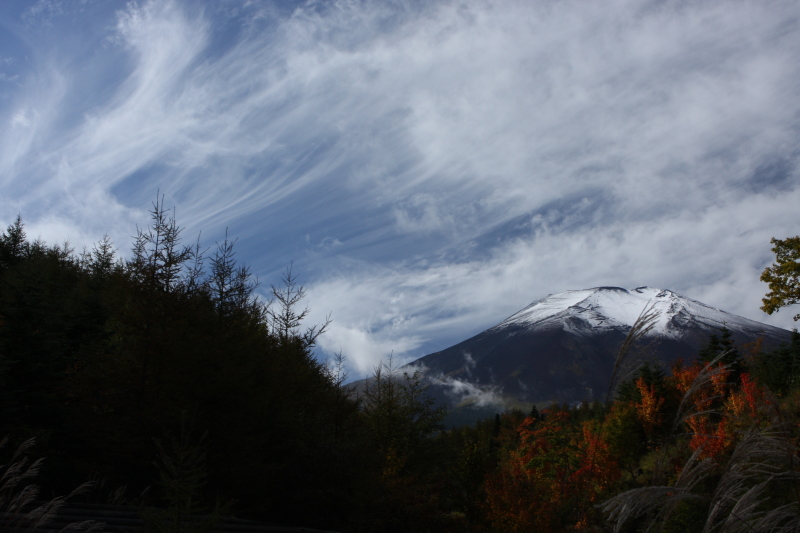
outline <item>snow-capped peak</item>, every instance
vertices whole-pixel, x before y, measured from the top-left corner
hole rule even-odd
[[[590,289],[567,291],[550,295],[533,303],[510,317],[495,328],[504,328],[512,326],[538,329],[571,328],[578,326],[582,330],[587,331],[610,328],[628,330],[646,308],[652,308],[659,317],[649,335],[679,337],[683,329],[691,322],[717,331],[724,326],[731,330],[753,334],[772,327],[726,312],[682,296],[671,291],[649,287],[640,287],[629,290],[617,287],[598,287]]]

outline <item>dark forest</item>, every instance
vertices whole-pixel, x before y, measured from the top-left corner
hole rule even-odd
[[[305,325],[304,291],[290,267],[267,301],[257,298],[258,280],[236,260],[233,238],[207,249],[187,242],[172,213],[156,200],[148,226],[136,232],[128,259],[121,258],[107,237],[83,252],[27,238],[20,217],[0,237],[0,436],[8,436],[0,453],[0,472],[4,482],[17,476],[21,481],[0,490],[0,504],[8,512],[13,493],[33,483],[45,499],[66,494],[89,481],[75,501],[127,505],[150,517],[154,530],[165,530],[168,516],[197,515],[210,517],[205,530],[213,530],[214,516],[237,516],[269,523],[343,531],[795,531],[800,523],[800,336],[768,353],[758,343],[736,347],[725,330],[671,369],[643,366],[634,378],[621,383],[610,402],[503,412],[475,425],[445,430],[444,413],[427,395],[420,374],[401,374],[389,363],[380,367],[360,396],[347,388],[342,356],[328,366],[314,357],[314,344],[326,325]],[[20,445],[30,459],[45,458],[37,475],[22,479],[12,468],[24,459],[13,453]]]

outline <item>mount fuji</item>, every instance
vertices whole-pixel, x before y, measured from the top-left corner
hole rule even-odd
[[[553,294],[534,302],[497,325],[469,339],[444,350],[427,355],[403,367],[401,371],[421,369],[435,397],[446,402],[451,408],[467,404],[476,405],[513,402],[534,403],[591,401],[605,398],[619,347],[642,312],[647,309],[657,313],[654,325],[626,358],[628,373],[645,361],[665,367],[680,358],[691,362],[712,334],[719,334],[723,327],[729,329],[736,345],[762,339],[763,346],[770,348],[790,340],[791,332],[731,314],[667,290],[645,287],[628,290],[616,287],[598,287]]]

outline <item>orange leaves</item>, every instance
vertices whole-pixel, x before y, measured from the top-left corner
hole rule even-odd
[[[576,444],[579,451],[580,466],[573,475],[571,480],[580,493],[590,502],[596,501],[598,496],[612,486],[620,477],[620,469],[616,458],[612,456],[609,445],[595,426],[589,421],[583,423],[582,430],[582,437]]]
[[[551,413],[544,421],[537,422],[529,418],[519,427],[520,446],[501,463],[499,471],[489,482],[487,488],[491,519],[495,528],[510,531],[561,531],[565,528],[583,529],[591,523],[596,512],[595,505],[620,477],[620,470],[596,422],[588,421],[578,425],[571,421],[568,412]]]
[[[729,391],[728,377],[732,372],[721,363],[720,363],[715,371],[710,372],[710,378],[713,385],[713,390],[714,394],[720,397],[724,397]]]
[[[636,381],[636,385],[641,395],[641,401],[635,405],[637,414],[644,428],[647,435],[651,436],[655,428],[661,425],[663,419],[661,409],[665,401],[663,397],[659,398],[656,393],[654,384],[648,385],[642,376]]]
[[[514,451],[501,466],[499,470],[487,480],[487,493],[488,515],[492,522],[494,529],[504,531],[548,531],[552,530],[553,507],[557,499],[557,492],[554,485],[543,479],[539,472],[525,468],[523,461],[518,452]]]
[[[765,397],[764,391],[758,383],[751,377],[749,373],[743,373],[740,377],[740,387],[730,395],[725,406],[726,413],[730,416],[740,421],[740,425],[746,426],[759,419],[759,406],[769,404],[769,402]]]
[[[728,423],[726,418],[722,418],[717,424],[713,423],[708,415],[696,415],[687,419],[687,424],[690,428],[692,432],[692,436],[689,445],[693,451],[702,448],[700,457],[707,457],[717,460],[721,455],[733,441],[733,436],[727,430]]]
[[[698,376],[702,368],[699,364],[695,364],[689,367],[683,367],[683,363],[682,360],[678,360],[672,368],[672,379],[679,393],[683,395],[687,393]]]
[[[747,402],[751,414],[754,418],[757,417],[757,405],[763,401],[763,392],[751,378],[748,373],[743,373],[741,376],[741,390]]]
[[[672,380],[681,395],[690,394],[693,401],[700,411],[708,408],[714,399],[725,396],[729,390],[728,378],[731,372],[729,368],[720,363],[715,367],[708,363],[703,364],[696,362],[690,366],[684,368],[680,360],[672,368],[673,373]]]
[[[727,420],[716,413],[714,408],[715,404],[719,404],[729,391],[729,386],[727,379],[730,371],[722,364],[715,368],[708,364],[695,363],[685,370],[679,362],[673,369],[673,378],[679,391],[686,396],[693,404],[694,412],[685,418],[685,422],[690,429],[691,435],[689,446],[694,451],[701,449],[700,456],[717,460],[733,440],[727,429]]]
[[[743,429],[750,428],[764,413],[765,392],[746,372],[735,378],[731,365],[696,362],[686,367],[678,363],[669,378],[640,374],[626,400],[616,403],[602,420],[577,421],[579,410],[550,412],[539,421],[528,417],[518,428],[519,444],[501,460],[497,471],[487,482],[489,513],[493,529],[507,531],[535,531],[540,532],[590,529],[602,521],[596,506],[619,486],[622,476],[620,464],[625,465],[626,483],[637,484],[651,474],[656,477],[669,464],[680,472],[690,449],[722,466],[736,444]],[[670,453],[657,468],[652,466],[652,461],[662,447]],[[677,434],[668,434],[673,417],[678,417]]]
[[[749,405],[745,394],[740,393],[738,394],[732,394],[726,403],[726,409],[731,416],[738,418],[747,414]]]
[[[747,372],[740,375],[739,384],[729,381],[732,373],[729,367],[721,364],[716,367],[696,363],[690,367],[684,369],[680,363],[673,368],[673,381],[678,391],[686,395],[693,405],[693,413],[685,417],[685,422],[691,432],[690,449],[695,450],[701,449],[701,456],[717,460],[734,443],[736,430],[751,425],[758,417],[758,406],[766,402],[763,391]]]

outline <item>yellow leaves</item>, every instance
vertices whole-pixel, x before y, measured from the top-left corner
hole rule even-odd
[[[661,425],[663,417],[660,411],[665,401],[663,397],[659,398],[656,393],[654,385],[647,385],[643,377],[641,377],[636,381],[636,385],[641,395],[641,402],[635,405],[637,414],[644,428],[647,435],[650,436],[655,428]]]
[[[772,250],[776,255],[776,262],[764,270],[760,277],[761,281],[768,283],[770,292],[762,299],[763,305],[761,309],[769,314],[777,312],[780,308],[800,302],[800,235],[782,240],[772,238],[771,243],[775,245]],[[794,316],[795,321],[800,320],[800,314]]]
[[[723,396],[729,391],[728,381],[728,377],[730,374],[730,370],[724,367],[722,363],[720,363],[717,371],[710,374],[711,382],[712,380],[715,395],[719,396]]]
[[[746,413],[748,405],[744,394],[740,392],[739,393],[733,394],[731,396],[726,403],[726,408],[731,415],[735,417],[739,417]]]
[[[386,452],[386,455],[382,475],[384,480],[389,481],[398,478],[405,465],[407,458],[403,455],[398,454],[393,448],[389,448]]]
[[[677,389],[680,394],[686,394],[689,390],[697,377],[702,368],[698,365],[694,365],[684,368],[681,359],[673,367],[673,380]]]

